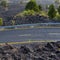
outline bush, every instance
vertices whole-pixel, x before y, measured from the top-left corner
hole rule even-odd
[[[0,26],[4,25],[3,24],[3,20],[4,19],[0,18]]]
[[[33,10],[37,12],[39,12],[39,8],[38,5],[37,5],[35,0],[30,0],[27,4],[25,8],[25,10]]]
[[[0,5],[4,7],[7,7],[8,5],[6,1],[4,0],[0,2],[2,3]]]
[[[60,20],[60,15],[58,15],[60,14],[56,15],[55,19]]]
[[[39,6],[39,10],[42,10],[42,8],[40,4]]]
[[[58,10],[57,8],[59,15],[60,13],[60,7],[59,5]]]
[[[8,5],[7,1],[3,0],[2,0],[0,4],[5,10],[6,11],[8,11]]]
[[[49,7],[48,15],[50,18],[54,18],[56,15],[56,11],[53,4],[52,3]]]
[[[28,11],[24,11],[23,14],[24,15],[35,15],[35,14],[34,10],[26,10]]]
[[[14,25],[15,25],[15,20],[11,20],[11,24]]]
[[[23,11],[23,12],[16,15],[17,16],[22,16],[31,15],[35,15],[36,12],[33,10],[27,10]]]
[[[40,13],[41,16],[48,16],[47,13],[48,12],[42,11]]]

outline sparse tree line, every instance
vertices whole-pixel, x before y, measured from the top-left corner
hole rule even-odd
[[[51,19],[55,19],[60,20],[60,5],[56,10],[55,7],[52,3],[48,8],[48,10],[45,14],[44,12],[46,11],[43,11],[41,5],[37,5],[36,1],[34,0],[30,0],[26,5],[25,9],[22,13],[18,13],[15,17],[20,16],[33,15],[39,14],[43,16],[47,16]],[[8,5],[6,1],[5,2],[4,0],[0,2],[0,5],[6,9],[7,9]],[[3,18],[0,18],[0,26],[4,25],[3,24]],[[15,20],[11,20],[11,24],[14,25],[15,24]]]
[[[56,10],[55,7],[52,3],[48,8],[48,10],[47,15],[50,16],[48,17],[52,19],[56,17],[57,15],[60,16],[60,5]],[[41,5],[37,5],[35,1],[36,0],[30,0],[30,1],[26,6],[26,10],[33,10],[37,12],[39,12],[43,11]],[[34,4],[35,4],[35,5],[34,6]],[[58,18],[57,17],[57,19],[58,19]]]

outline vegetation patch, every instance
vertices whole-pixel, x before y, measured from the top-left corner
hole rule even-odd
[[[18,13],[16,16],[16,17],[21,16],[33,15],[35,15],[37,13],[33,10],[26,10],[21,13]]]

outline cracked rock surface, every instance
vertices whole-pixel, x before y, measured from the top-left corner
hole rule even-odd
[[[42,42],[36,43],[22,44],[14,45],[10,45],[6,43],[4,46],[0,46],[0,60],[60,60],[60,41],[56,42]]]

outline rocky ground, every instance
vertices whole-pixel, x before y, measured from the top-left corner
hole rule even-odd
[[[60,42],[42,42],[40,43],[34,43],[26,44],[20,45],[22,44],[18,45],[10,45],[6,43],[4,46],[0,46],[0,60],[60,60]]]

